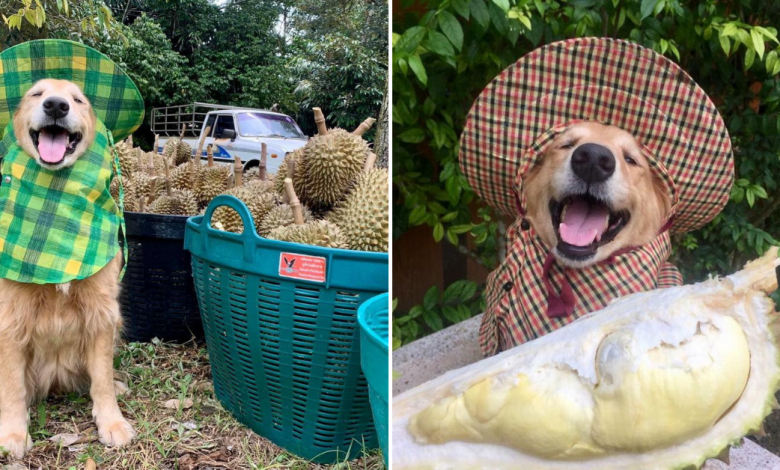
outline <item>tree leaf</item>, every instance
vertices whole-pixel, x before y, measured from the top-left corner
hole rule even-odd
[[[432,286],[427,290],[423,300],[423,305],[426,310],[432,310],[437,304],[439,299],[438,288],[437,286]]]
[[[408,58],[408,63],[415,75],[422,84],[427,86],[427,81],[428,79],[426,71],[422,63],[419,55],[413,55]]]
[[[656,5],[659,0],[642,0],[640,8],[640,20],[643,20],[648,17],[652,15]]]
[[[444,229],[442,224],[441,223],[437,223],[434,228],[433,233],[433,237],[434,239],[437,243],[441,241],[444,235]]]
[[[422,142],[425,138],[425,134],[423,130],[419,128],[414,128],[405,131],[401,133],[398,137],[401,141],[409,143],[418,143]]]
[[[443,327],[443,323],[440,317],[434,312],[430,311],[426,311],[423,316],[425,323],[434,331],[440,331]]]
[[[730,54],[731,44],[730,39],[721,32],[719,35],[719,41],[722,48],[724,52],[727,56]]]
[[[400,39],[396,43],[394,48],[396,52],[405,52],[411,54],[415,52],[428,31],[426,28],[420,26],[416,26],[410,28],[403,33]]]
[[[443,56],[454,56],[454,50],[452,45],[445,35],[437,31],[429,31],[427,39],[423,42],[423,46],[430,51]]]
[[[750,34],[755,51],[758,55],[759,59],[763,59],[765,48],[764,38],[762,34],[754,28],[750,30]]]
[[[755,60],[756,56],[756,52],[752,49],[748,49],[746,52],[745,59],[745,68],[746,70],[750,68],[753,64]]]
[[[492,0],[494,4],[501,8],[505,13],[509,10],[510,6],[509,0]]]
[[[443,32],[455,48],[458,52],[462,49],[464,36],[462,27],[457,19],[451,13],[446,10],[442,10],[439,15],[439,27]]]
[[[470,10],[471,14],[476,22],[483,28],[488,29],[490,22],[490,17],[489,12],[487,6],[483,0],[472,0],[470,4]]]

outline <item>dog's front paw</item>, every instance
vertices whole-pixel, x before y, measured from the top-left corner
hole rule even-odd
[[[136,433],[130,424],[123,418],[119,419],[102,424],[98,422],[98,433],[100,442],[109,447],[122,447],[130,443],[136,435]]]
[[[32,441],[26,433],[13,432],[11,433],[0,434],[0,456],[9,456],[13,459],[18,460],[22,459],[25,455],[32,447]]]

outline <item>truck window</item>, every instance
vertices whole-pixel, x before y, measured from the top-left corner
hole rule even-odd
[[[205,130],[206,127],[211,127],[211,129],[208,136],[205,137],[208,137],[214,135],[214,129],[215,131],[214,124],[217,116],[213,114],[212,115],[208,115],[205,125],[203,129]]]
[[[213,136],[217,139],[223,138],[222,134],[224,130],[231,130],[235,131],[235,127],[234,120],[232,115],[219,115],[217,118]]]

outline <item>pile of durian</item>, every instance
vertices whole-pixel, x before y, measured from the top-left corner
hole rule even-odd
[[[180,137],[168,140],[161,155],[155,151],[145,153],[133,146],[131,138],[116,145],[119,156],[124,192],[125,211],[188,216],[202,214],[213,198],[222,194],[232,195],[244,202],[252,215],[257,233],[266,238],[325,247],[387,253],[389,241],[389,177],[387,169],[375,168],[376,157],[362,136],[376,120],[368,117],[353,133],[339,128],[327,129],[322,110],[313,108],[319,132],[305,146],[289,154],[276,175],[266,174],[266,149],[264,144],[259,166],[244,172],[241,160],[236,156],[234,167],[214,164],[212,146],[207,146],[208,164],[201,164],[198,157],[192,158],[192,148]],[[244,225],[239,215],[229,207],[219,207],[214,212],[211,223],[214,228],[236,233],[243,232]],[[111,188],[113,196],[118,200],[119,180],[115,178]],[[196,155],[201,155],[204,140],[202,137]]]

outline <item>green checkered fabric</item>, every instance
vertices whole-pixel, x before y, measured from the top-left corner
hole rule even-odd
[[[89,277],[107,265],[116,255],[120,247],[119,232],[123,224],[122,210],[111,196],[109,189],[116,164],[116,155],[113,150],[111,135],[99,120],[94,142],[73,166],[57,170],[50,170],[42,167],[17,144],[12,125],[7,126],[0,148],[0,154],[3,158],[0,191],[0,278],[21,282],[39,284],[62,283]]]
[[[69,41],[46,39],[26,42],[7,49],[0,54],[0,129],[4,128],[10,121],[24,94],[36,82],[42,79],[60,79],[72,81],[80,87],[89,100],[98,118],[112,133],[114,138],[119,141],[130,135],[142,122],[144,114],[144,103],[139,91],[127,74],[105,55],[85,45]]]

